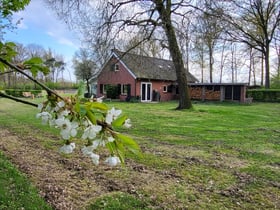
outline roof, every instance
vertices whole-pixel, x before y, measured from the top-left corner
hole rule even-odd
[[[138,55],[130,53],[125,53],[114,49],[113,51],[113,55],[115,55],[120,61],[124,63],[130,72],[133,73],[136,78],[146,79],[163,80],[175,81],[177,80],[176,73],[174,65],[172,61],[158,58]],[[197,82],[198,80],[190,73],[186,70],[186,74],[188,82]]]

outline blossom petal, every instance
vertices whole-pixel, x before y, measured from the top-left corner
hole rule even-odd
[[[61,153],[68,154],[72,153],[75,147],[73,149],[73,145],[69,144],[70,145],[67,145],[66,144],[62,146],[59,150]]]
[[[117,165],[122,162],[120,161],[119,157],[113,156],[109,157],[105,160],[105,163],[112,167]]]

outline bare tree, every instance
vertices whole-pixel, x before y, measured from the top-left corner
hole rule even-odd
[[[89,95],[90,92],[90,84],[89,82],[92,77],[97,73],[97,67],[96,63],[94,63],[92,59],[89,51],[85,49],[80,49],[80,50],[76,52],[74,57],[73,60],[73,61],[75,72],[74,72],[76,77],[81,80],[86,81],[87,91]]]
[[[204,75],[204,70],[206,67],[206,61],[205,56],[206,58],[206,53],[205,44],[204,46],[202,38],[198,35],[199,36],[195,36],[195,39],[193,43],[192,53],[194,62],[197,63],[200,68],[201,72],[201,80],[202,84],[205,80]]]
[[[207,11],[208,8],[212,8],[212,1],[206,0],[204,2],[204,6],[206,9],[206,11],[201,14],[198,26],[199,25],[201,36],[203,37],[203,41],[207,48],[208,57],[209,63],[209,79],[211,84],[213,81],[213,74],[214,68],[213,70],[214,60],[214,53],[216,45],[218,41],[219,37],[223,30],[221,22],[217,15],[221,15],[223,11],[220,9],[212,9],[208,11]]]
[[[223,41],[219,47],[220,51],[220,77],[219,81],[221,84],[223,80],[223,76],[224,70],[227,64],[229,55],[229,48],[228,50],[229,43],[225,40],[223,40]]]
[[[153,36],[151,39],[144,42],[140,41],[144,38],[141,33],[136,35],[129,40],[128,41],[124,46],[124,51],[128,51],[129,50],[134,53],[140,55],[152,57],[162,58],[163,60],[164,56],[164,51],[161,46],[160,42]],[[140,42],[141,42],[141,44],[139,44]]]
[[[265,87],[268,88],[270,87],[270,45],[276,34],[276,31],[280,24],[280,1],[272,0],[250,0],[246,1],[238,0],[231,0],[233,1],[219,1],[221,7],[221,2],[224,9],[227,8],[227,14],[224,13],[222,17],[224,22],[228,23],[228,32],[232,39],[236,41],[244,43],[257,50],[261,52],[263,56],[265,65]]]
[[[82,24],[79,20],[79,25],[83,24],[83,30],[84,34],[90,34],[99,37],[99,43],[111,43],[117,40],[119,41],[138,33],[140,31],[144,35],[142,40],[138,44],[150,39],[156,31],[161,31],[157,34],[161,35],[162,43],[168,48],[175,67],[179,93],[180,95],[178,109],[190,109],[192,106],[188,89],[185,69],[183,60],[181,50],[178,44],[176,33],[176,20],[182,20],[188,13],[188,8],[190,8],[191,0],[180,1],[162,0],[149,0],[145,1],[139,0],[121,0],[117,1],[113,0],[109,0],[105,2],[95,1],[71,0],[67,1],[59,0],[45,0],[59,11],[59,13],[65,17],[70,17],[67,21],[76,21],[78,16],[85,21]],[[94,14],[94,16],[90,16],[90,14]],[[86,36],[90,38],[94,36]],[[75,20],[74,19],[74,12],[75,14]]]
[[[52,82],[58,82],[58,78],[59,74],[63,72],[65,69],[66,64],[63,60],[63,57],[60,55],[55,55],[55,54],[50,48],[44,55],[43,57],[45,61],[45,65],[50,69],[50,77]]]

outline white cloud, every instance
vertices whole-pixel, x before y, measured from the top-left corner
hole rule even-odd
[[[50,10],[42,0],[35,0],[30,2],[30,4],[26,7],[24,11],[19,12],[14,15],[14,20],[17,21],[21,19],[20,23],[18,26],[19,29],[30,29],[35,28],[42,31],[43,33],[47,34],[55,40],[59,44],[68,46],[75,48],[79,45],[79,41],[71,31],[67,27],[67,25],[60,20],[58,18],[55,14],[54,11]]]

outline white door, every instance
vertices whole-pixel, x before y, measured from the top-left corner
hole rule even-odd
[[[141,82],[141,101],[144,102],[148,102],[152,101],[152,83],[147,83],[143,82],[142,84]]]

